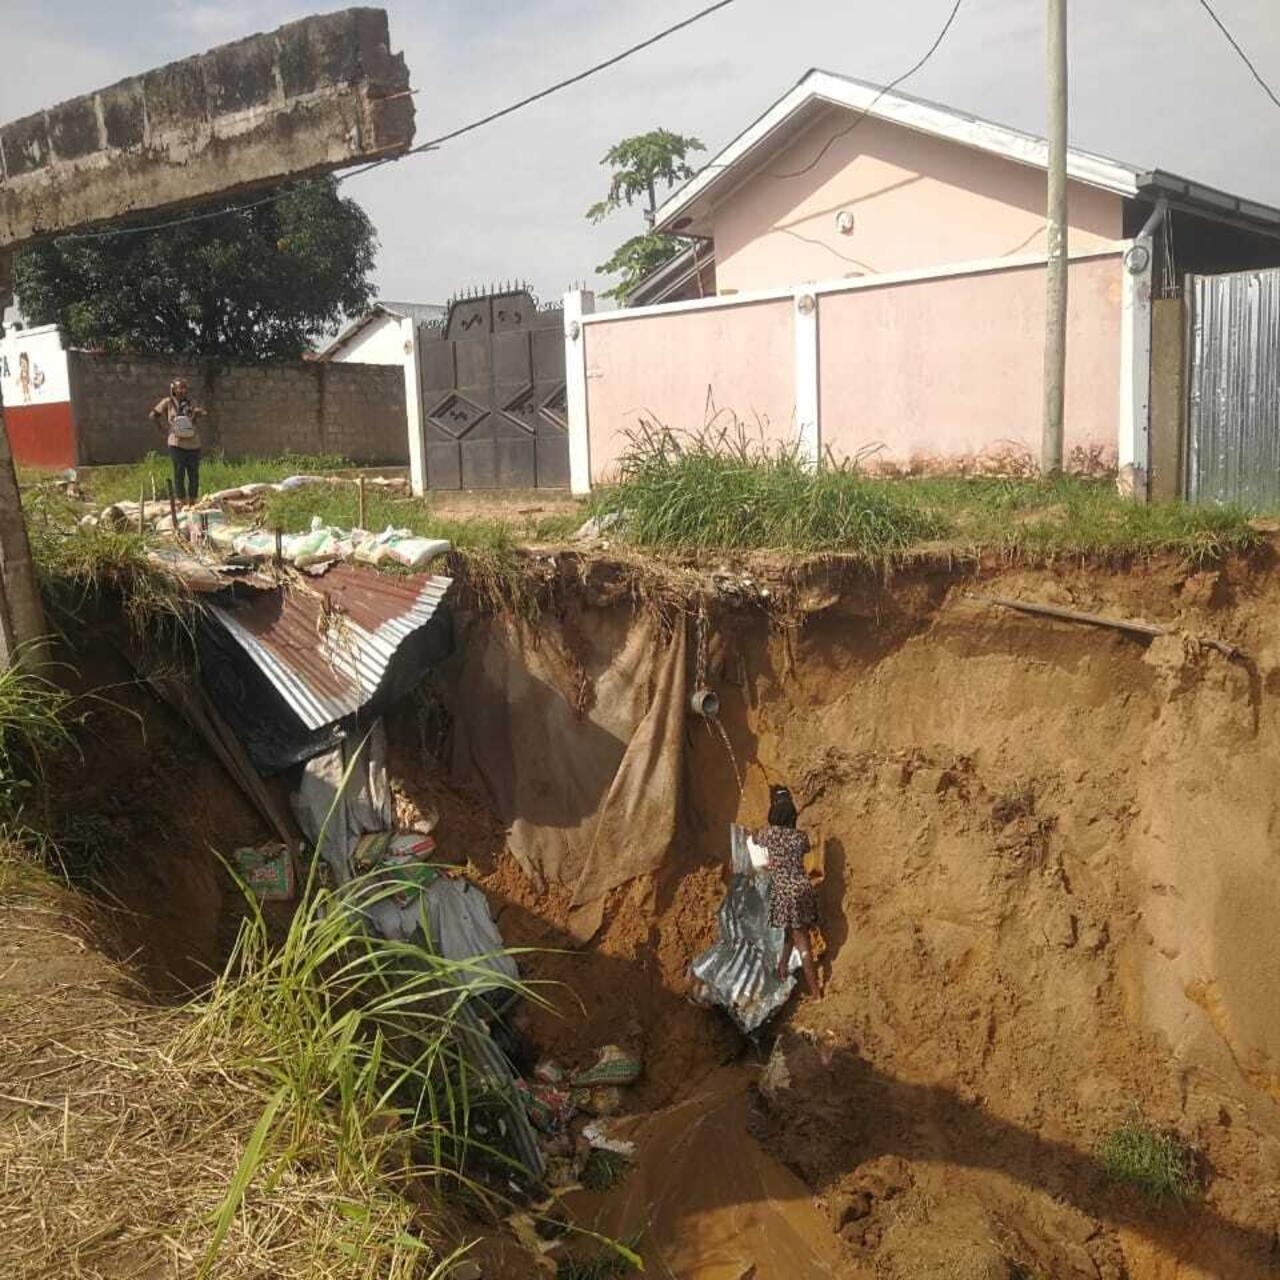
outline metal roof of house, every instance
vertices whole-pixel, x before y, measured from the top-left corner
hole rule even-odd
[[[302,585],[208,606],[208,610],[271,683],[307,728],[314,731],[357,712],[376,694],[401,643],[432,620],[453,583],[448,577],[420,575],[399,577],[338,563],[313,585]]]
[[[655,230],[693,235],[709,235],[711,204],[744,181],[764,158],[799,135],[832,108],[842,108],[1033,167],[1047,168],[1048,142],[1043,138],[920,98],[822,70],[811,70],[786,94],[720,152],[656,211]],[[1280,210],[1208,187],[1154,168],[1144,168],[1071,147],[1067,159],[1068,177],[1128,198],[1157,199],[1164,195],[1169,203],[1217,220],[1230,221],[1268,235],[1280,236]]]
[[[661,303],[690,283],[697,280],[705,270],[714,267],[714,253],[712,248],[696,240],[671,259],[657,267],[639,282],[626,297],[626,306],[651,305]]]
[[[420,324],[442,319],[448,313],[444,305],[403,302],[378,301],[365,313],[350,323],[327,345],[317,353],[316,360],[329,361],[365,329],[376,320],[386,317],[401,319],[409,318]]]

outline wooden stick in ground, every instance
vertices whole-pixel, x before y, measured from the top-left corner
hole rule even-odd
[[[173,528],[175,538],[180,539],[181,536],[178,524],[178,518],[176,501],[173,484],[172,480],[167,480],[166,484]]]
[[[358,527],[363,531],[366,527],[365,522],[366,514],[365,477],[361,475],[357,477],[358,497]]]
[[[1175,634],[1168,628],[1138,620],[1117,619],[1056,606],[1001,597],[982,596],[971,592],[964,592],[966,599],[1034,616],[1041,616],[1072,623],[1115,630],[1149,639]],[[1209,637],[1191,636],[1192,641],[1200,646],[1212,649],[1232,659],[1243,656],[1241,650],[1227,642]]]
[[[138,516],[138,532],[141,537],[145,532],[145,479],[140,485],[139,505]]]

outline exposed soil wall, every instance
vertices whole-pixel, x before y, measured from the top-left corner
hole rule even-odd
[[[747,783],[740,798],[728,752],[700,721],[686,725],[679,834],[660,869],[612,892],[588,954],[553,958],[541,972],[570,984],[588,1014],[536,1026],[553,1052],[573,1056],[604,1037],[629,1037],[646,1049],[648,1106],[669,1102],[726,1056],[733,1037],[685,1001],[684,965],[712,936],[731,821],[761,822],[768,780],[787,780],[803,805],[801,823],[822,840],[827,872],[822,892],[831,979],[825,1001],[793,1010],[762,1079],[761,1134],[832,1208],[850,1276],[1243,1277],[1274,1274],[1280,1262],[1280,975],[1276,776],[1280,761],[1280,648],[1272,634],[1280,581],[1265,561],[1191,574],[1174,565],[906,573],[893,580],[792,578],[772,592],[789,600],[789,627],[723,595],[711,597],[705,628],[668,608],[668,624],[688,625]],[[565,700],[582,720],[600,719],[589,690],[632,626],[634,602],[590,576],[556,594],[530,639],[580,675],[575,689],[521,689],[501,752],[534,752],[540,777],[562,747]],[[1103,1183],[1092,1156],[1102,1135],[1136,1111],[1194,1143],[1206,1178],[1203,1206],[1158,1211]],[[510,941],[572,946],[566,884],[538,886],[508,857],[485,882],[503,905],[501,924]],[[1146,643],[1113,632],[1020,617],[965,598],[973,590],[1148,620],[1233,641],[1248,657],[1234,662],[1179,635]],[[490,619],[461,626],[458,689],[485,652]],[[535,821],[550,829],[572,826],[551,786]],[[504,825],[529,819],[508,808],[520,790],[490,799]],[[462,723],[483,710],[456,699],[450,711]]]

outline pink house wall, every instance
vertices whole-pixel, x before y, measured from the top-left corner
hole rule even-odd
[[[1043,171],[870,117],[832,144],[813,169],[794,177],[780,176],[806,168],[830,138],[849,124],[853,113],[834,109],[767,163],[763,171],[729,194],[712,212],[718,286],[721,293],[787,287],[800,282],[908,270],[943,264],[1045,251],[1045,179]],[[1122,236],[1122,200],[1118,195],[1073,182],[1069,186],[1069,236],[1073,254],[1104,247]],[[844,209],[853,213],[856,225],[851,235],[838,232],[835,215]]]
[[[838,457],[855,457],[876,446],[882,446],[866,463],[900,466],[1025,452],[1038,459],[1043,395],[1044,266],[1036,265],[974,275],[956,276],[822,295],[819,305],[819,398],[823,444]],[[1070,266],[1065,452],[1098,450],[1106,464],[1115,464],[1120,405],[1121,263],[1119,254],[1075,262]]]
[[[697,431],[714,411],[736,414],[754,435],[758,423],[766,424],[769,439],[790,439],[795,398],[792,302],[790,299],[628,318],[625,310],[584,325],[590,471],[593,484],[611,480],[628,443],[626,434],[643,419],[678,430]]]

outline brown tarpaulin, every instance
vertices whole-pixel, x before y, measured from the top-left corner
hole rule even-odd
[[[599,927],[604,896],[613,888],[658,866],[676,835],[687,684],[685,626],[678,625],[668,639],[655,619],[628,617],[626,635],[574,635],[576,653],[558,624],[500,619],[476,620],[464,638],[461,676],[452,689],[455,774],[485,793],[496,813],[509,825],[509,848],[536,884],[556,883],[573,888],[573,934],[585,942]]]

